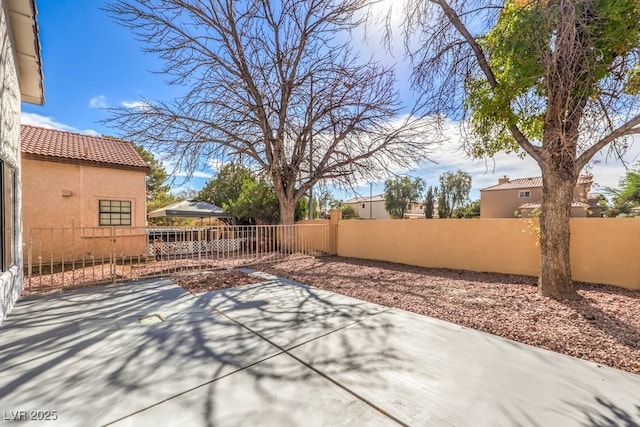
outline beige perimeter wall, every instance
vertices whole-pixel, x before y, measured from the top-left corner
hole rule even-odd
[[[537,276],[539,267],[539,248],[536,243],[533,221],[528,219],[432,220],[415,220],[339,221],[337,251],[339,256],[388,261],[418,266],[459,269],[486,272],[510,273]],[[580,281],[609,284],[631,289],[640,289],[640,218],[609,219],[605,218],[572,218],[571,223],[572,237],[571,260],[574,279]]]

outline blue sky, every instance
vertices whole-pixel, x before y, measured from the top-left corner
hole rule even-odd
[[[131,104],[146,98],[153,100],[170,99],[180,94],[181,88],[166,86],[163,76],[152,73],[161,67],[155,56],[142,52],[142,45],[133,38],[128,30],[118,25],[100,9],[106,2],[98,0],[66,0],[44,1],[37,1],[42,51],[46,104],[42,107],[23,103],[23,123],[94,134],[117,134],[115,130],[100,123],[108,115],[101,107]],[[514,156],[500,155],[488,160],[469,160],[459,148],[459,140],[453,132],[450,137],[431,154],[431,160],[405,173],[411,176],[424,178],[428,185],[435,185],[440,174],[445,171],[463,170],[471,174],[473,181],[472,198],[478,198],[480,189],[497,183],[498,177],[505,175],[514,178],[540,175],[537,165],[530,159],[520,159]],[[407,65],[402,63],[402,50],[397,48],[392,57],[380,46],[379,32],[369,31],[366,42],[360,35],[355,37],[363,56],[375,55],[383,61],[397,64],[398,81],[403,82],[400,88],[402,96],[406,98],[412,96],[407,84],[410,73]],[[616,186],[625,171],[621,163],[608,159],[603,154],[596,157],[597,163],[593,166],[594,182],[604,186]],[[214,174],[214,170],[203,170],[183,186],[198,189]],[[640,144],[635,144],[625,159],[632,165],[640,160]],[[361,195],[369,195],[369,185],[365,182],[358,190]],[[373,194],[383,192],[383,183],[374,183]],[[345,200],[355,194],[336,191],[336,196]],[[175,185],[181,184],[183,180],[178,178]]]

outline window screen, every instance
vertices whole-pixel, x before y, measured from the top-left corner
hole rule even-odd
[[[99,225],[104,226],[118,226],[123,225],[127,226],[131,225],[131,201],[99,200]]]

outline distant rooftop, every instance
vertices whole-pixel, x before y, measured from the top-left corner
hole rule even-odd
[[[21,125],[21,149],[23,157],[36,159],[76,163],[81,162],[92,163],[112,167],[142,169],[148,169],[148,165],[138,153],[131,143],[114,138],[100,137],[26,125]]]
[[[528,203],[523,204],[518,208],[521,209],[534,209],[541,208],[541,202],[530,202]],[[589,208],[590,206],[586,203],[575,201],[571,203],[571,207],[574,208]]]
[[[353,204],[370,202],[378,202],[383,201],[385,200],[384,195],[385,194],[379,194],[371,197],[367,196],[368,197],[356,197],[348,200],[343,203],[347,204]]]
[[[493,186],[487,187],[480,191],[508,190],[511,189],[518,189],[541,188],[543,184],[541,176],[515,179],[511,180],[506,176],[499,179],[499,183]],[[592,176],[586,175],[578,177],[578,184],[588,184],[592,182]]]

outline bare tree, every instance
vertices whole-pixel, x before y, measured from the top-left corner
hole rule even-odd
[[[425,156],[424,129],[420,129],[422,122],[397,119],[400,107],[393,70],[371,61],[361,62],[350,46],[349,31],[366,20],[366,0],[286,0],[275,2],[264,0],[123,0],[110,3],[107,12],[145,43],[146,51],[157,54],[165,63],[161,71],[171,77],[170,84],[185,85],[189,91],[182,97],[171,101],[145,102],[144,107],[115,110],[108,122],[132,139],[173,159],[177,166],[191,172],[203,167],[209,159],[233,160],[247,163],[264,171],[272,182],[280,204],[282,223],[293,224],[296,202],[320,179],[340,185],[353,185],[357,179],[378,174],[386,168],[408,166]]]
[[[623,151],[629,142],[624,136],[640,132],[638,85],[639,76],[640,8],[635,0],[611,2],[587,0],[530,1],[510,0],[504,2],[467,0],[409,0],[406,6],[406,38],[413,66],[415,87],[420,90],[422,107],[427,114],[444,115],[461,122],[470,152],[475,156],[492,155],[501,150],[525,153],[535,159],[542,171],[543,193],[540,222],[541,227],[539,292],[547,297],[579,299],[572,282],[570,262],[570,207],[577,178],[595,154],[608,146],[615,154]]]

